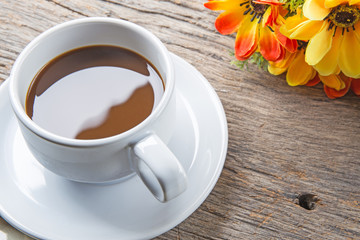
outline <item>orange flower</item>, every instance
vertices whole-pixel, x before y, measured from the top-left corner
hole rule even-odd
[[[278,61],[284,58],[286,49],[291,52],[296,51],[297,45],[296,40],[291,40],[280,33],[279,27],[285,21],[279,13],[279,6],[282,4],[275,0],[210,0],[203,5],[212,10],[224,10],[218,17],[215,22],[216,29],[222,34],[230,34],[237,31],[237,34],[235,42],[235,55],[238,60],[247,60],[257,49],[265,59],[269,61]]]

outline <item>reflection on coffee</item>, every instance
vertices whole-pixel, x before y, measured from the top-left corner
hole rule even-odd
[[[143,57],[136,53],[120,47],[99,45],[83,47],[69,51],[53,59],[42,68],[35,77],[28,91],[26,102],[26,112],[31,119],[44,129],[61,136],[79,139],[97,139],[112,136],[127,131],[140,123],[148,117],[160,100],[164,91],[164,84],[155,67]]]

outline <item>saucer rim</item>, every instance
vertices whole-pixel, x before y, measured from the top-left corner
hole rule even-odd
[[[226,159],[228,144],[228,129],[226,117],[224,109],[220,100],[214,89],[204,76],[192,65],[182,58],[170,52],[170,55],[173,62],[180,61],[180,63],[191,69],[192,74],[196,75],[195,77],[204,86],[212,101],[216,102],[216,107],[214,104],[215,111],[218,115],[221,131],[223,138],[222,140],[218,158],[216,158],[214,172],[209,179],[209,184],[207,184],[205,188],[200,189],[198,197],[189,205],[186,211],[176,217],[169,223],[158,227],[152,231],[149,231],[146,237],[151,238],[158,236],[172,229],[188,218],[193,213],[199,208],[209,195],[215,186],[221,174]],[[26,235],[36,239],[46,239],[46,235],[37,231],[35,232],[14,218],[0,205],[0,216],[13,227]],[[6,89],[9,81],[5,81],[0,88],[0,93]],[[176,76],[176,64],[175,66],[175,78]]]

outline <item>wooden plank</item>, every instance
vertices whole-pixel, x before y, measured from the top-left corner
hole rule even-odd
[[[351,93],[339,100],[328,100],[321,87],[291,87],[287,85],[284,76],[273,76],[251,65],[248,70],[240,70],[229,63],[233,59],[228,55],[234,44],[234,35],[224,37],[215,31],[214,22],[218,13],[205,9],[202,0],[187,1],[181,0],[162,1],[108,0],[75,0],[71,1],[49,0],[18,1],[1,0],[0,7],[0,80],[6,79],[9,75],[15,59],[28,42],[41,32],[54,25],[68,20],[89,16],[105,16],[129,20],[147,28],[160,38],[170,51],[180,56],[195,66],[210,82],[218,94],[224,106],[229,126],[229,148],[224,170],[214,190],[198,210],[182,223],[156,239],[360,239],[360,148],[360,109],[359,98]],[[296,196],[304,191],[316,194],[321,200],[315,210],[310,211],[298,206]]]

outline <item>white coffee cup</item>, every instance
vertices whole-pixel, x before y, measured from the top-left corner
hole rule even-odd
[[[175,82],[173,65],[168,51],[158,38],[145,29],[133,23],[117,19],[107,18],[83,18],[58,25],[46,31],[33,40],[20,54],[13,67],[10,78],[10,100],[24,138],[29,148],[37,160],[47,169],[67,179],[89,183],[106,183],[124,179],[137,173],[149,189],[159,201],[165,202],[179,195],[186,189],[187,181],[187,176],[179,161],[169,149],[166,144],[172,136],[176,114],[176,107],[174,87]],[[25,102],[28,89],[35,75],[44,65],[57,56],[70,50],[89,45],[109,45],[118,46],[129,49],[138,53],[146,58],[156,67],[165,83],[164,93],[159,103],[150,115],[142,122],[128,131],[110,137],[92,140],[84,140],[65,138],[44,130],[29,118],[25,111]]]

